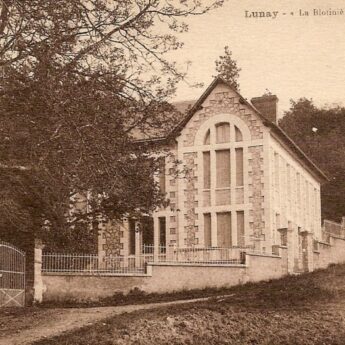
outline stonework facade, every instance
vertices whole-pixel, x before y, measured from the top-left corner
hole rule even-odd
[[[137,251],[144,244],[186,247],[213,247],[252,246],[261,251],[271,252],[273,246],[286,244],[289,248],[289,271],[303,269],[303,256],[312,239],[321,239],[320,185],[324,179],[286,138],[279,132],[279,128],[270,122],[234,90],[223,82],[214,82],[202,96],[189,113],[188,117],[167,145],[170,153],[165,160],[165,183],[164,190],[169,203],[165,209],[159,209],[152,214],[152,244],[140,233],[134,234]],[[127,222],[104,229],[100,242],[99,249],[106,255],[128,255],[131,236],[127,234],[130,230]]]
[[[260,239],[264,233],[265,224],[264,217],[264,183],[263,178],[264,174],[263,157],[263,146],[254,146],[249,148],[249,152],[250,156],[249,161],[249,183],[248,187],[249,191],[249,202],[252,206],[249,214],[250,218],[249,225],[250,223],[250,229],[254,237]]]
[[[102,227],[98,245],[99,245],[99,252],[103,252],[105,256],[119,256],[124,253],[120,252],[123,250],[124,244],[123,245],[124,234],[127,229],[119,222],[110,221]]]

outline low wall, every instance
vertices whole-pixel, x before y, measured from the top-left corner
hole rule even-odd
[[[331,263],[344,263],[345,261],[345,239],[343,238],[336,237],[331,235],[330,238],[330,243],[332,247],[331,256]]]
[[[84,275],[79,274],[74,275],[70,274],[62,275],[45,274],[42,276],[43,284],[43,301],[61,301],[70,300],[81,301],[90,300],[95,301],[102,297],[107,297],[122,292],[126,294],[132,289],[143,285],[145,280],[150,279],[151,278],[147,276],[131,277],[133,276],[106,276]]]
[[[229,287],[245,283],[249,281],[257,281],[278,278],[286,274],[287,270],[283,270],[282,257],[277,257],[247,254],[246,261],[247,265],[231,265],[225,266],[203,265],[179,264],[152,264],[148,266],[148,276],[101,276],[79,275],[59,275],[45,274],[42,276],[43,286],[43,301],[72,300],[82,301],[83,300],[96,300],[113,295],[120,292],[127,294],[133,289],[137,289],[150,293],[164,293],[185,290]]]
[[[332,253],[332,247],[329,243],[323,242],[319,242],[318,245],[318,250],[313,252],[313,262],[314,270],[317,269],[327,268],[330,263],[332,263],[331,257]]]
[[[159,293],[172,292],[180,290],[186,290],[210,288],[215,288],[228,287],[244,283],[248,281],[247,266],[243,265],[215,266],[198,265],[156,264],[152,264],[152,278],[141,288],[148,293],[155,292]]]
[[[327,268],[330,264],[345,263],[345,239],[337,237],[331,235],[329,238],[329,243],[325,242],[318,242],[318,250],[314,250],[313,257],[314,270],[317,269]]]
[[[287,247],[279,247],[279,256],[275,257],[270,256],[266,256],[258,254],[246,254],[246,261],[248,265],[247,275],[248,277],[248,281],[255,282],[271,279],[276,279],[288,274],[287,253]]]
[[[279,256],[274,256],[258,254],[246,254],[246,265],[229,265],[225,266],[182,264],[163,263],[149,264],[147,270],[148,274],[140,276],[102,276],[75,274],[62,275],[46,274],[42,275],[42,283],[41,290],[43,294],[43,301],[70,300],[96,300],[119,293],[127,294],[132,290],[137,289],[149,293],[167,293],[176,291],[197,289],[230,287],[241,284],[279,278],[288,274],[288,256],[287,247],[276,246],[275,251]],[[313,252],[313,269],[326,268],[329,264],[345,262],[345,239],[330,236],[330,243],[318,242],[318,250]]]

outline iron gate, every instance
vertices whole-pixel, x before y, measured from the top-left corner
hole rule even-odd
[[[25,253],[11,244],[1,241],[0,242],[0,307],[25,306]]]

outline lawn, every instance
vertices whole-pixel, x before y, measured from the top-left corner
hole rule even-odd
[[[345,345],[345,265],[335,265],[326,269],[298,276],[291,276],[273,281],[254,284],[247,284],[222,291],[230,296],[197,303],[124,314],[107,319],[87,327],[57,337],[36,342],[35,345],[82,345],[95,344],[99,345],[122,344],[201,344],[251,344],[279,345],[286,344],[317,345]]]

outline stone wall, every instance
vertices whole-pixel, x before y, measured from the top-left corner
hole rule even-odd
[[[249,134],[244,143],[244,164],[245,174],[244,178],[245,184],[244,189],[231,192],[231,201],[228,206],[235,210],[236,205],[242,205],[245,210],[245,234],[248,238],[253,235],[258,239],[257,244],[264,239],[265,222],[264,217],[264,159],[263,138],[266,129],[258,115],[249,107],[245,103],[236,92],[224,85],[218,85],[205,100],[186,125],[178,139],[179,144],[178,148],[179,156],[185,166],[187,173],[185,180],[180,179],[176,182],[180,184],[178,198],[182,198],[179,205],[182,214],[180,231],[182,235],[180,245],[190,246],[197,245],[203,245],[202,211],[198,211],[198,207],[208,207],[208,203],[205,203],[206,194],[202,193],[201,169],[202,159],[202,154],[198,140],[199,130],[209,120],[219,115],[224,116],[224,120],[231,116],[240,119],[246,126]],[[209,207],[211,213],[215,205]]]
[[[332,221],[328,220],[324,220],[323,224],[322,233],[322,240],[325,241],[329,241],[331,235],[336,237],[343,238],[345,237],[345,217],[343,217],[341,223],[339,223]]]
[[[171,143],[167,149],[169,150],[169,155],[166,157],[165,162],[166,170],[165,168],[166,178],[166,197],[169,201],[169,206],[165,209],[160,210],[156,215],[156,217],[162,216],[166,216],[167,236],[167,245],[177,245],[178,241],[178,218],[177,214],[178,186],[178,174],[180,167],[177,161],[177,143]]]
[[[168,293],[177,291],[197,289],[230,287],[250,281],[254,282],[262,280],[278,278],[286,274],[281,257],[264,256],[264,255],[259,256],[247,255],[248,265],[238,265],[218,266],[212,265],[170,264],[166,263],[149,265],[148,270],[149,275],[145,276],[94,276],[77,274],[71,275],[63,275],[43,274],[43,301],[72,300],[80,301],[87,300],[96,300],[119,293],[128,294],[130,291],[138,289],[149,293]]]
[[[195,135],[202,124],[211,117],[217,114],[229,114],[236,115],[244,121],[250,130],[252,140],[261,139],[263,138],[264,126],[256,114],[245,105],[240,103],[240,98],[236,93],[225,86],[219,85],[209,96],[204,103],[201,110],[197,111],[193,117],[186,126],[184,131],[183,146],[186,147],[194,146]]]
[[[196,186],[196,180],[198,177],[198,171],[196,167],[195,168],[197,153],[185,153],[184,156],[184,162],[186,167],[185,186],[184,212],[185,224],[184,228],[185,238],[184,245],[188,246],[192,246],[198,244],[197,234],[195,221],[197,216],[195,212],[196,202],[197,187]]]
[[[247,273],[248,281],[255,282],[272,279],[276,279],[288,274],[287,266],[286,257],[285,253],[286,249],[281,247],[279,252],[284,252],[282,256],[276,256],[276,257],[259,254],[246,254],[246,260],[248,267]]]
[[[249,147],[249,152],[250,156],[249,161],[249,203],[251,204],[250,219],[250,227],[252,235],[256,238],[261,238],[265,227],[264,216],[264,186],[263,155],[263,146],[255,146],[253,147]]]
[[[257,282],[272,279],[276,279],[288,274],[288,248],[284,246],[274,246],[275,256],[260,254],[246,254],[245,265],[223,265],[219,266],[211,265],[171,263],[160,263],[147,265],[147,275],[109,276],[102,276],[78,274],[43,274],[40,289],[43,293],[43,301],[70,300],[80,301],[85,300],[96,300],[120,293],[127,294],[136,289],[150,293],[166,293],[184,290],[228,287],[249,282]],[[340,263],[345,263],[345,239],[332,237],[330,243],[318,242],[318,250],[313,251],[313,269],[326,268],[329,264]]]
[[[329,242],[317,242],[317,249],[314,250],[313,255],[314,263],[313,261],[314,269],[319,269],[329,267],[327,266],[331,264],[344,263],[345,261],[345,238],[341,238],[330,235]]]
[[[102,226],[100,234],[99,243],[99,252],[102,251],[105,256],[121,256],[121,251],[123,247],[122,241],[124,237],[124,231],[126,231],[124,224],[117,221],[110,221],[103,226]]]
[[[295,233],[295,242],[298,242],[298,230],[311,232],[317,240],[321,240],[321,214],[320,191],[320,183],[317,178],[310,173],[303,164],[294,157],[290,152],[288,148],[275,137],[270,137],[269,149],[270,187],[271,190],[270,199],[271,224],[265,224],[272,228],[272,234],[273,244],[279,244],[279,237],[276,229],[288,227],[289,222]]]
[[[314,269],[319,269],[328,267],[332,260],[331,261],[331,256],[332,246],[328,243],[323,242],[319,242],[318,245],[318,250],[314,250],[313,254],[314,264]]]

